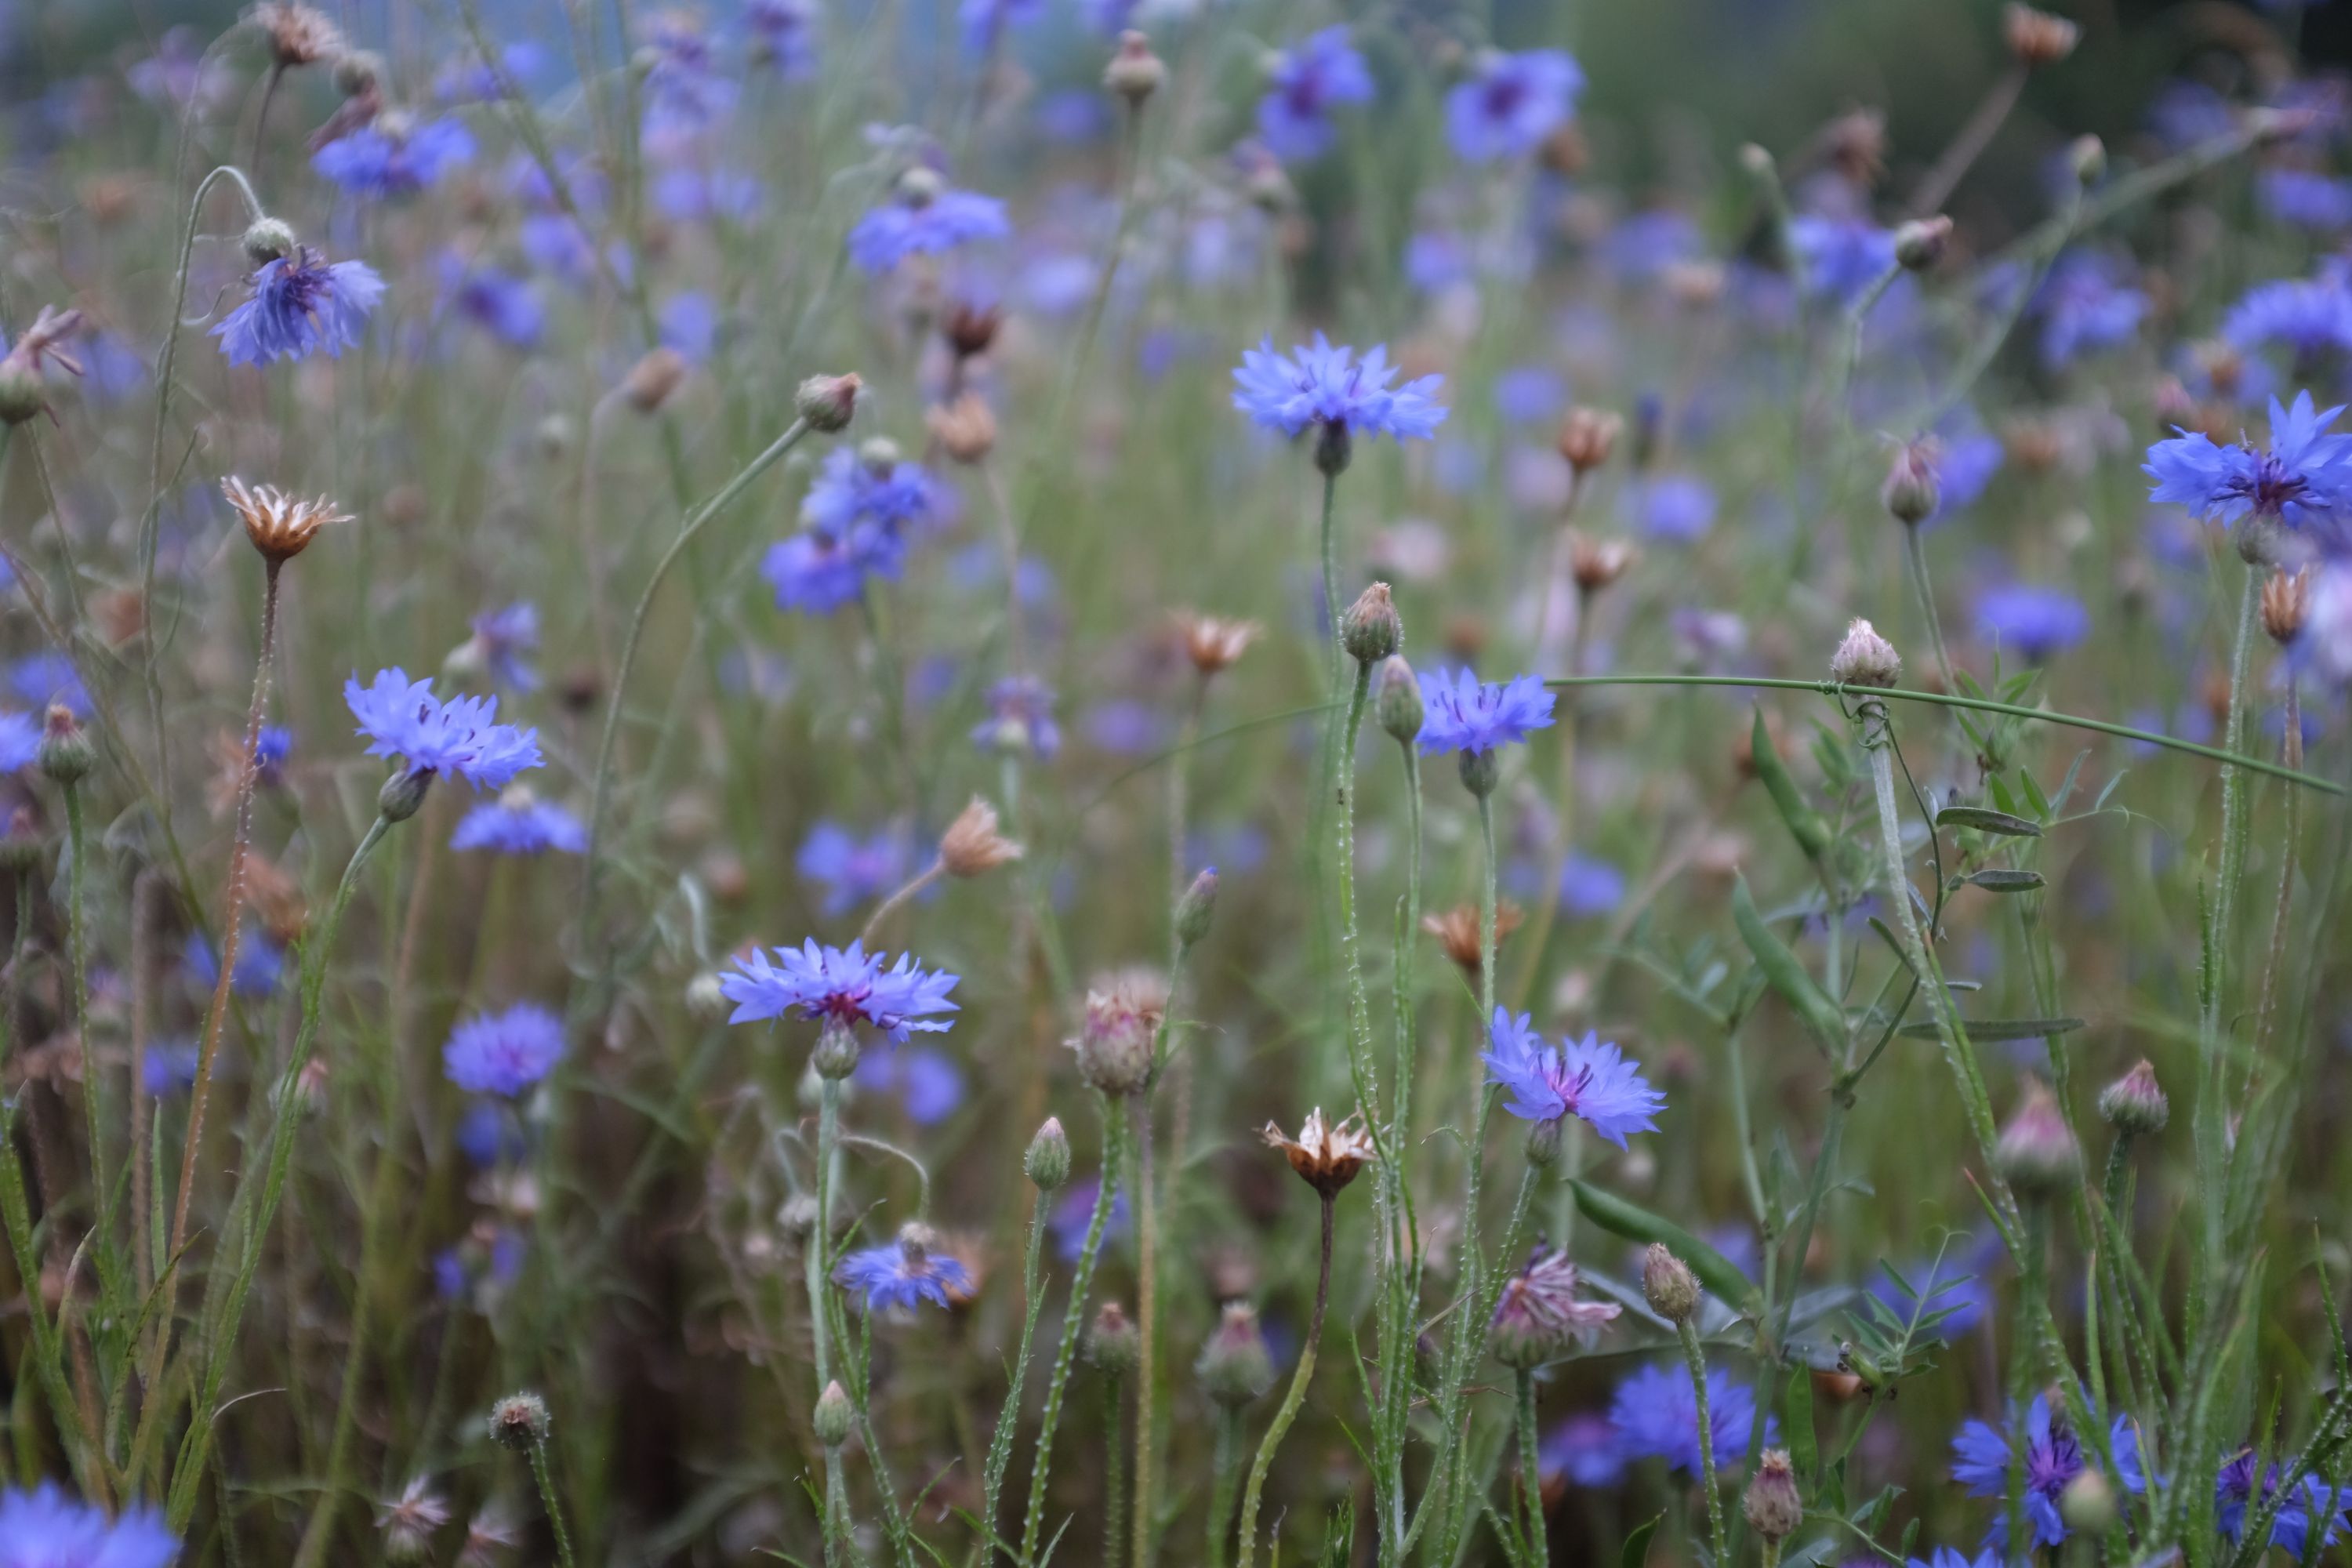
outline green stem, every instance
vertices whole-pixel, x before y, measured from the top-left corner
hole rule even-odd
[[[1535,1384],[1532,1370],[1522,1368],[1517,1373],[1517,1442],[1521,1465],[1521,1483],[1533,1563],[1549,1563],[1547,1524],[1541,1488]]]
[[[1711,1429],[1706,1360],[1695,1324],[1686,1314],[1677,1325],[1678,1335],[1694,1388],[1696,1443],[1701,1461],[1714,1561],[1722,1563],[1726,1530]]]
[[[1929,637],[1937,667],[1945,691],[1954,693],[1959,689],[1940,623],[1920,526],[1907,523],[1902,525],[1906,565]]]
[[[1107,1568],[1116,1568],[1127,1545],[1127,1488],[1120,1441],[1123,1410],[1123,1378],[1113,1372],[1103,1378],[1102,1410],[1106,1468],[1105,1484],[1105,1538],[1103,1562]]]
[[[1139,1358],[1136,1372],[1136,1421],[1132,1520],[1132,1568],[1149,1568],[1153,1531],[1153,1416],[1155,1386],[1157,1205],[1153,1177],[1151,1110],[1149,1088],[1129,1098],[1129,1120],[1137,1167],[1134,1189],[1138,1239],[1138,1303]]]
[[[544,1439],[535,1443],[530,1451],[531,1468],[556,1544],[559,1562],[562,1568],[575,1568],[575,1559],[564,1514],[556,1493]]]
[[[1328,1302],[1334,1230],[1334,1192],[1321,1194],[1320,1225],[1320,1254],[1317,1291],[1307,1335],[1286,1396],[1255,1457],[1244,1489],[1238,1538],[1237,1568],[1251,1568],[1256,1551],[1256,1527],[1264,1486],[1275,1452],[1300,1408],[1312,1377]]]
[[[87,841],[84,795],[77,782],[61,784],[68,824],[68,934],[75,1026],[79,1034],[83,1068],[83,1098],[90,1163],[93,1251],[109,1311],[121,1311],[121,1262],[112,1226],[112,1188],[108,1177],[105,1155],[104,1073],[100,1063],[89,1006],[88,934],[85,900]],[[139,1155],[134,1148],[128,1153],[134,1165]],[[134,1097],[141,1090],[135,1082],[131,1087]]]
[[[1042,1251],[1051,1209],[1050,1194],[1041,1190],[1034,1202],[1024,1271],[1024,1315],[1010,1383],[984,1463],[983,1517],[991,1541],[999,1529],[1003,1485],[1016,1434],[1035,1329],[1042,1309]]]
[[[1041,1416],[1022,1542],[1021,1562],[1034,1563],[1042,1528],[1054,1439],[1073,1362],[1101,1242],[1117,1191],[1119,1157],[1118,1118],[1105,1114],[1105,1147],[1097,1197],[1071,1287],[1057,1353]]]
[[[1214,1442],[1212,1468],[1211,1500],[1206,1524],[1203,1558],[1205,1568],[1225,1568],[1227,1532],[1233,1522],[1240,1417],[1236,1409],[1219,1402],[1214,1414]]]

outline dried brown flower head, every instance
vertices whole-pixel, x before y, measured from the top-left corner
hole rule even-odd
[[[959,302],[949,310],[942,324],[943,333],[958,358],[971,358],[985,353],[992,344],[1003,322],[1003,312],[994,306],[976,306],[969,302]]]
[[[1884,172],[1887,142],[1884,113],[1874,109],[1856,109],[1831,122],[1822,132],[1820,143],[1824,157],[1843,176],[1860,186],[1874,185]]]
[[[975,795],[948,827],[941,841],[939,858],[950,875],[964,879],[981,876],[1023,856],[1023,847],[999,832],[999,816],[991,804]]]
[[[1475,905],[1465,903],[1444,911],[1423,915],[1423,930],[1436,938],[1448,957],[1473,977],[1480,966],[1480,911]],[[1523,922],[1524,916],[1518,907],[1506,900],[1498,903],[1496,920],[1496,940],[1497,947]]]
[[[1189,611],[1179,611],[1173,617],[1187,658],[1202,677],[1213,676],[1235,664],[1263,630],[1257,622],[1226,619]]]
[[[1328,1123],[1319,1107],[1310,1111],[1297,1140],[1287,1137],[1277,1124],[1268,1121],[1261,1131],[1265,1145],[1283,1150],[1294,1172],[1326,1196],[1335,1195],[1353,1180],[1365,1163],[1374,1158],[1373,1144],[1359,1113],[1336,1123]]]
[[[265,35],[277,65],[281,68],[299,67],[342,55],[347,46],[341,31],[330,17],[310,5],[270,0],[248,12],[248,19]]]
[[[1622,416],[1613,412],[1580,405],[1571,408],[1565,416],[1556,441],[1557,449],[1580,475],[1607,463],[1624,427]]]
[[[1571,531],[1570,540],[1571,575],[1579,589],[1589,595],[1614,583],[1630,570],[1639,558],[1639,551],[1629,542],[1614,539],[1597,539],[1580,531]]]
[[[2310,593],[2310,570],[2306,566],[2294,572],[2274,571],[2263,584],[2260,600],[2260,614],[2265,632],[2274,642],[2284,645],[2294,641],[2302,630],[2307,616]]]
[[[651,413],[660,408],[684,382],[690,366],[679,351],[664,344],[648,352],[633,365],[622,382],[621,391],[628,404],[639,413]]]
[[[981,462],[992,453],[998,433],[996,419],[984,398],[968,390],[945,405],[934,405],[926,412],[926,424],[933,438],[952,460],[967,465]]]
[[[2004,8],[2002,24],[2003,40],[2015,62],[2031,69],[2063,61],[2074,50],[2079,39],[2079,27],[2068,19],[2014,2]]]
[[[223,492],[243,523],[250,542],[267,560],[279,564],[300,553],[324,526],[352,521],[351,516],[335,510],[332,502],[323,496],[314,500],[290,497],[270,486],[247,487],[242,479],[232,475],[222,481]]]

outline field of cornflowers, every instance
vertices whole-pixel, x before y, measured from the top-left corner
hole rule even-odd
[[[2242,1568],[2341,1554],[2352,1514],[2347,898],[2352,732],[2352,90],[2301,54],[2324,11],[1969,5],[1335,5],[1313,0],[747,0],[698,11],[583,0],[17,7],[0,29],[7,146],[0,228],[0,1568],[425,1564],[1688,1564]]]

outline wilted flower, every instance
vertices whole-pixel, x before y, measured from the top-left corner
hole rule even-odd
[[[1296,1141],[1286,1136],[1276,1123],[1268,1121],[1260,1134],[1267,1146],[1282,1149],[1295,1173],[1326,1196],[1334,1195],[1351,1183],[1364,1163],[1374,1157],[1372,1142],[1359,1113],[1336,1123],[1328,1123],[1319,1107],[1311,1111]]]
[[[1174,618],[1186,657],[1202,677],[1213,676],[1234,665],[1261,631],[1255,622],[1226,619],[1192,612],[1178,612]]]
[[[859,1296],[869,1311],[889,1307],[910,1310],[920,1300],[929,1300],[943,1309],[950,1306],[950,1292],[964,1293],[971,1289],[971,1278],[962,1262],[933,1248],[935,1239],[924,1226],[908,1225],[893,1244],[856,1251],[844,1258],[835,1269],[835,1280]]]
[[[1529,1368],[1560,1357],[1575,1341],[1586,1340],[1621,1315],[1620,1306],[1583,1300],[1575,1295],[1580,1284],[1579,1272],[1565,1253],[1537,1248],[1522,1269],[1507,1279],[1497,1298],[1490,1329],[1489,1346],[1497,1360],[1516,1368]]]
[[[265,261],[253,275],[252,292],[212,330],[230,363],[257,366],[320,351],[331,358],[359,342],[368,317],[384,292],[383,280],[365,263],[354,260],[329,263],[319,252],[299,245],[290,254]]]
[[[300,553],[324,526],[352,521],[350,515],[336,510],[331,501],[323,496],[314,500],[291,497],[268,485],[248,488],[241,479],[232,476],[222,479],[223,493],[244,526],[249,541],[267,560],[279,563]]]
[[[977,878],[1022,857],[1023,847],[999,832],[999,817],[994,806],[976,795],[950,825],[941,840],[939,857],[950,874],[960,878]]]
[[[452,1517],[446,1500],[431,1489],[429,1479],[422,1475],[413,1478],[398,1496],[379,1502],[374,1523],[383,1536],[386,1555],[395,1561],[408,1561],[422,1557],[431,1550],[433,1538]]]
[[[1480,929],[1483,917],[1477,905],[1464,903],[1440,912],[1423,915],[1422,924],[1423,931],[1435,937],[1447,956],[1474,978],[1482,963]],[[1495,937],[1498,951],[1503,942],[1524,922],[1524,912],[1515,904],[1499,900],[1496,912]]]

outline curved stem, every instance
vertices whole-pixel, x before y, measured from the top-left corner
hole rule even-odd
[[[1327,1310],[1334,1232],[1334,1193],[1321,1194],[1319,1261],[1317,1291],[1308,1332],[1287,1392],[1255,1457],[1244,1492],[1237,1558],[1239,1568],[1251,1568],[1255,1554],[1257,1521],[1264,1486],[1275,1452],[1302,1405],[1315,1368],[1317,1351]]]
[[[1706,1360],[1695,1325],[1687,1315],[1677,1325],[1678,1335],[1694,1388],[1696,1444],[1700,1457],[1714,1562],[1722,1563],[1726,1531],[1710,1419]]]

